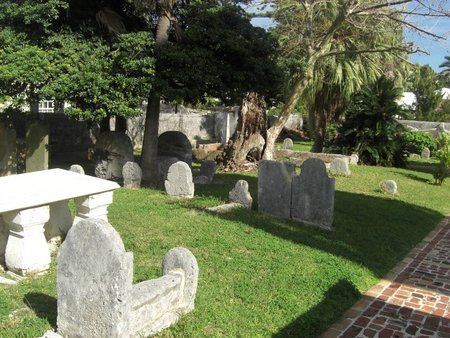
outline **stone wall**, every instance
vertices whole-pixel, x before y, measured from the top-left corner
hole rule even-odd
[[[446,122],[447,123],[441,122],[430,122],[426,121],[406,120],[398,120],[398,122],[405,126],[408,126],[414,128],[419,130],[417,131],[431,132],[435,130],[438,126],[442,124],[446,130],[450,130],[450,123]]]
[[[325,163],[331,163],[334,159],[338,158],[342,158],[348,162],[350,161],[350,157],[345,155],[339,154],[319,153],[315,153],[303,151],[296,151],[284,149],[280,149],[275,151],[275,155],[277,159],[285,158],[290,160],[288,161],[293,163],[297,166],[299,166],[307,159],[312,158],[316,158],[321,160]]]

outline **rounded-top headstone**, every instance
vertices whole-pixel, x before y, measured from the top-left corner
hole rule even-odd
[[[239,180],[235,185],[235,186],[229,193],[229,198],[230,202],[238,203],[249,209],[251,209],[253,200],[248,190],[249,190],[249,186],[247,181],[243,180]]]
[[[73,166],[72,164],[69,170],[69,171],[84,175],[85,173],[85,172],[82,166],[77,164],[74,164]]]
[[[380,185],[382,191],[386,193],[394,195],[398,193],[397,187],[397,183],[393,180],[384,180]]]
[[[283,142],[283,149],[290,150],[294,149],[293,148],[293,140],[290,138],[285,138]]]
[[[125,133],[116,131],[111,131],[100,134],[94,148],[94,154],[95,174],[97,177],[116,181],[122,179],[122,170],[125,163],[129,161],[134,161],[133,148],[131,140]]]
[[[351,172],[349,168],[349,162],[347,159],[341,158],[334,158],[330,165],[330,173],[334,175],[340,175],[347,176],[351,175]]]
[[[430,157],[431,153],[429,148],[428,147],[424,147],[421,153],[421,158],[426,159],[430,159]]]
[[[172,196],[179,197],[192,198],[194,194],[194,186],[191,169],[187,163],[182,161],[178,161],[170,166],[165,183],[165,188],[167,193]]]
[[[122,172],[124,181],[123,182],[124,187],[127,188],[137,189],[140,188],[141,184],[142,176],[142,171],[140,167],[136,162],[131,162],[129,161],[124,164]]]

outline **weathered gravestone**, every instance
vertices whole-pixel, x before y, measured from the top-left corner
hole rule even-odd
[[[293,180],[292,191],[292,218],[299,220],[307,224],[316,225],[324,228],[331,229],[333,221],[334,211],[335,187],[335,182],[334,178],[329,178],[326,169],[324,162],[319,159],[311,158],[305,161],[301,167],[301,172],[300,176],[295,176]]]
[[[0,176],[5,176],[15,174],[17,174],[17,159],[16,134],[14,129],[7,128],[1,121],[0,123]]]
[[[84,175],[85,173],[85,172],[82,166],[77,164],[74,164],[73,166],[72,164],[69,170],[69,171]]]
[[[353,165],[357,165],[359,161],[359,157],[358,154],[354,153],[355,154],[351,154],[349,158],[349,164]]]
[[[122,171],[123,177],[123,186],[126,188],[139,189],[141,185],[142,177],[142,171],[140,167],[137,163],[133,162],[126,162],[124,166]]]
[[[209,160],[205,161],[203,161],[200,168],[200,176],[204,176],[208,178],[208,183],[211,183],[214,177],[216,170],[216,165],[215,161]]]
[[[431,153],[429,148],[427,147],[423,148],[423,149],[421,153],[421,158],[424,159],[430,159],[430,157]]]
[[[26,172],[32,172],[36,171],[47,170],[48,168],[49,154],[48,156],[49,136],[49,129],[47,125],[40,121],[33,121],[27,122],[26,129]]]
[[[350,176],[351,172],[349,168],[349,162],[347,159],[339,158],[334,158],[330,165],[330,173],[333,175],[337,175]]]
[[[86,219],[74,225],[61,246],[57,261],[57,321],[58,333],[65,337],[76,337],[93,338],[103,337],[114,338],[143,337],[155,334],[171,325],[184,313],[191,311],[194,307],[198,276],[198,266],[195,258],[189,250],[182,248],[171,249],[163,258],[163,276],[157,279],[145,281],[132,286],[133,272],[133,254],[126,251],[119,235],[108,222],[97,219]]]
[[[290,150],[294,149],[293,148],[293,140],[290,138],[285,138],[283,142],[283,149]]]
[[[384,180],[380,185],[381,190],[386,193],[394,195],[398,193],[397,187],[397,183],[395,181],[391,180]]]
[[[295,164],[288,162],[282,162],[266,160],[259,161],[258,182],[258,210],[278,216],[288,218],[290,217],[291,201],[291,188],[292,178],[295,174]]]
[[[122,170],[125,163],[129,161],[134,161],[133,148],[130,138],[125,133],[116,131],[111,131],[100,134],[94,148],[94,155],[95,175],[100,178],[117,181],[122,179]]]
[[[249,186],[247,181],[243,180],[239,180],[235,185],[235,186],[229,193],[229,201],[234,203],[238,203],[249,209],[251,209],[253,200],[249,192]]]
[[[172,196],[188,198],[192,198],[194,194],[194,186],[191,169],[187,163],[179,161],[170,166],[165,184],[165,189],[168,194]]]

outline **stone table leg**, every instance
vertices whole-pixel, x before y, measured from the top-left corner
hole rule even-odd
[[[51,252],[55,252],[57,248],[61,241],[61,235],[66,235],[72,225],[73,221],[72,216],[70,209],[68,205],[68,200],[63,200],[50,204],[50,218],[49,222],[45,226],[45,231],[44,233],[49,245]]]
[[[3,218],[9,227],[9,235],[6,247],[5,258],[7,268],[11,271],[22,276],[25,276],[30,273],[38,273],[46,271],[49,267],[50,263],[50,253],[44,233],[44,228],[45,224],[49,219],[49,206],[40,207],[10,212],[3,214]]]
[[[113,199],[113,191],[98,194],[76,198],[75,197],[75,202],[77,209],[77,214],[75,218],[73,223],[74,225],[80,221],[84,219],[91,218],[95,218],[104,220],[108,222],[107,216],[108,212],[107,207],[112,203]]]

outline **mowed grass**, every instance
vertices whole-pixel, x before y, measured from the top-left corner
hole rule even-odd
[[[337,319],[372,285],[380,279],[414,247],[450,210],[450,184],[446,181],[442,187],[431,185],[432,175],[428,173],[394,168],[352,166],[352,177],[336,177],[335,230],[331,232],[248,210],[238,210],[224,214],[210,214],[203,209],[226,202],[228,193],[238,179],[247,179],[255,201],[257,196],[257,174],[217,174],[212,185],[196,186],[196,197],[191,200],[180,200],[168,197],[164,193],[150,189],[132,190],[121,189],[115,192],[114,202],[109,209],[109,219],[120,234],[127,250],[134,253],[134,283],[160,276],[162,256],[172,247],[182,246],[191,250],[197,259],[200,271],[195,311],[186,315],[173,327],[161,333],[160,337],[316,337]],[[56,325],[56,288],[55,263],[53,259],[52,269],[47,275],[21,282],[18,286],[0,286],[0,337],[36,337]],[[399,196],[388,196],[379,191],[379,183],[386,179],[394,179],[399,185]]]
[[[293,142],[293,150],[296,151],[310,151],[313,144],[313,142],[311,141],[302,141],[296,140],[294,141]],[[279,149],[283,149],[283,142],[277,142],[276,145]]]

